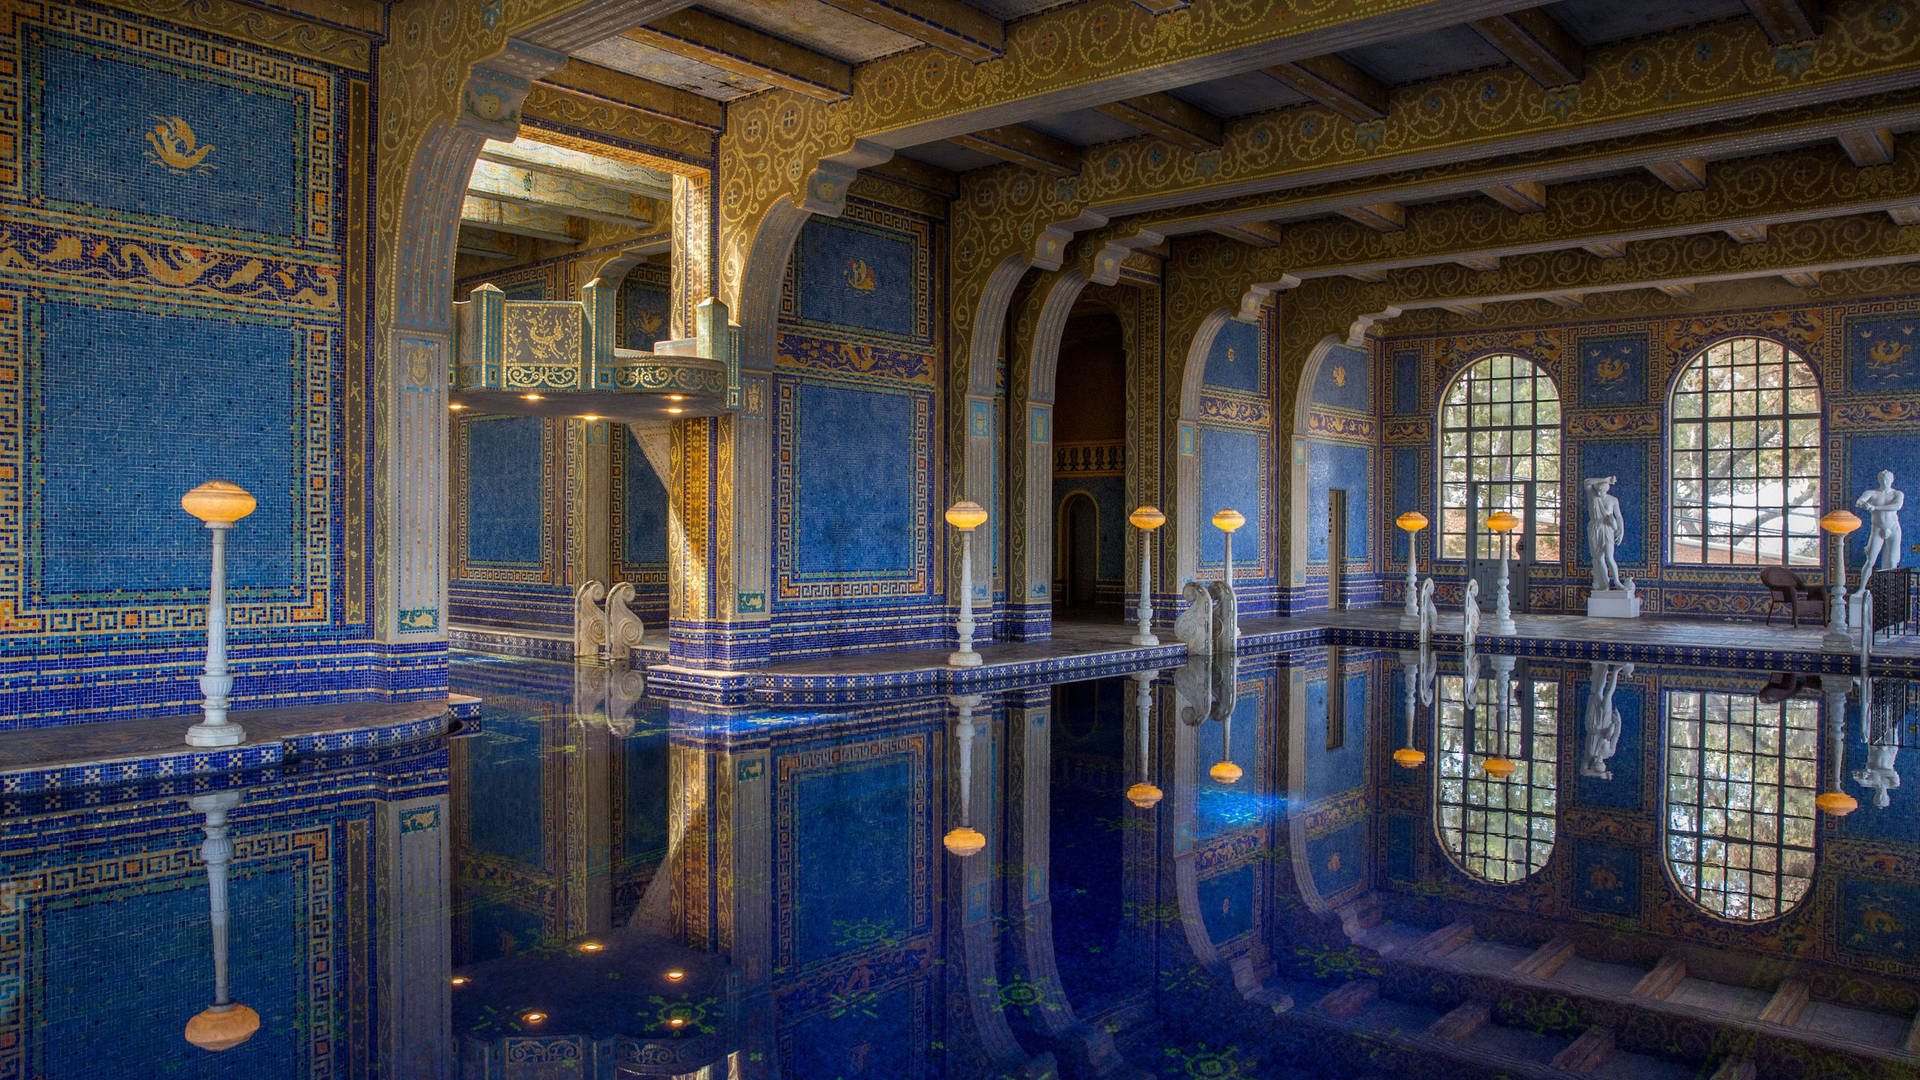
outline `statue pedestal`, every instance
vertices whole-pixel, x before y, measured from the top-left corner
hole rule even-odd
[[[1593,591],[1590,595],[1587,605],[1587,615],[1591,617],[1614,618],[1636,618],[1640,616],[1640,600],[1637,594],[1623,589]]]

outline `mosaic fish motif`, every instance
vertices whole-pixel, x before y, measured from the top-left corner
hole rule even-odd
[[[152,158],[169,170],[185,173],[204,168],[211,172],[215,167],[206,163],[206,158],[215,148],[212,144],[200,145],[188,121],[180,117],[154,117],[160,122],[144,135],[150,146]]]
[[[1625,377],[1627,373],[1627,366],[1624,359],[1617,355],[1610,355],[1603,359],[1594,371],[1598,383],[1604,386],[1610,386],[1620,383]]]

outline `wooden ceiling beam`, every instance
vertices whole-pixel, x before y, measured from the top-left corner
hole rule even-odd
[[[467,187],[471,194],[501,202],[554,210],[565,215],[590,219],[641,230],[650,230],[663,216],[664,205],[653,199],[578,179],[547,174],[480,159],[475,164]]]
[[[1843,132],[1838,135],[1838,141],[1856,167],[1865,168],[1891,164],[1894,158],[1895,142],[1893,133],[1887,129],[1882,128]]]
[[[1543,298],[1564,310],[1575,311],[1585,307],[1583,293],[1564,293],[1550,294]]]
[[[1476,20],[1470,24],[1485,40],[1543,86],[1556,87],[1579,82],[1584,74],[1584,47],[1541,9],[1533,8]]]
[[[1584,250],[1600,258],[1620,258],[1625,256],[1626,248],[1624,242],[1596,242],[1583,245]]]
[[[1059,139],[1020,125],[1010,125],[953,137],[948,142],[1053,176],[1060,177],[1078,174],[1082,157],[1079,148]]]
[[[1777,46],[1807,41],[1819,35],[1820,0],[1743,0],[1748,11],[1759,24],[1772,44]]]
[[[949,53],[974,61],[990,60],[1003,55],[1005,47],[1004,25],[990,15],[955,0],[916,0],[910,5],[893,0],[821,0],[825,4]]]
[[[1364,283],[1377,284],[1387,280],[1387,273],[1383,271],[1367,271],[1356,270],[1347,272],[1346,276]]]
[[[1472,318],[1477,318],[1481,316],[1483,311],[1483,305],[1478,302],[1454,302],[1437,305],[1444,310],[1456,315]]]
[[[1460,265],[1472,270],[1483,272],[1497,271],[1500,266],[1500,258],[1496,256],[1476,256],[1463,258],[1457,260]]]
[[[1210,113],[1168,94],[1156,93],[1096,106],[1095,110],[1147,134],[1198,152],[1220,149],[1223,138],[1221,121]]]
[[[459,231],[456,252],[460,255],[496,260],[511,260],[518,257],[518,248],[513,235],[495,229],[474,225],[468,225],[464,223]]]
[[[1702,158],[1688,158],[1667,162],[1662,162],[1646,166],[1649,171],[1675,191],[1695,191],[1705,189],[1707,181],[1707,161]]]
[[[1264,69],[1265,73],[1309,98],[1349,119],[1362,123],[1385,118],[1388,107],[1388,87],[1355,66],[1332,54],[1274,65]]]
[[[488,139],[478,154],[479,160],[636,195],[663,202],[670,202],[672,197],[671,176],[639,165],[540,142],[529,137],[509,142]]]
[[[839,102],[851,96],[851,65],[693,7],[662,16],[643,26],[623,32],[633,41],[824,102]]]
[[[1653,286],[1654,288],[1671,298],[1678,299],[1692,299],[1695,295],[1695,287],[1688,284],[1671,283]]]
[[[1520,181],[1483,189],[1483,194],[1516,213],[1534,213],[1547,209],[1547,190],[1544,183],[1536,181]]]
[[[1768,240],[1768,225],[1753,225],[1735,226],[1724,230],[1725,234],[1738,243],[1745,245],[1764,243]]]
[[[1281,231],[1280,226],[1267,222],[1256,221],[1236,224],[1219,226],[1212,230],[1218,235],[1258,247],[1275,247],[1281,242]]]
[[[1802,288],[1810,288],[1818,285],[1822,274],[1818,271],[1799,271],[1782,274],[1783,279],[1791,285]]]
[[[1889,215],[1896,223],[1903,226],[1920,224],[1920,203],[1912,206],[1900,207],[1890,210]]]
[[[1376,231],[1389,232],[1403,230],[1406,225],[1406,207],[1397,203],[1387,202],[1341,209],[1337,211],[1340,215]]]

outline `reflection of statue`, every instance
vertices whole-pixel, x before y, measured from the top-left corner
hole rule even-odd
[[[1478,580],[1470,580],[1466,583],[1463,606],[1463,637],[1466,648],[1471,652],[1474,648],[1478,634],[1481,617]]]
[[[1211,699],[1208,719],[1223,721],[1231,717],[1237,704],[1237,657],[1234,653],[1223,651],[1214,656],[1209,667],[1209,687]]]
[[[1422,648],[1426,648],[1434,630],[1438,624],[1438,612],[1434,597],[1435,591],[1435,582],[1431,577],[1421,581],[1418,591],[1418,639]]]
[[[1615,549],[1625,538],[1624,522],[1618,498],[1609,493],[1616,477],[1608,476],[1585,479],[1584,483],[1589,499],[1588,539],[1592,565],[1594,591],[1616,590],[1624,588],[1614,554]]]
[[[1870,511],[1870,530],[1865,558],[1862,567],[1860,585],[1863,589],[1875,566],[1876,556],[1881,560],[1880,569],[1891,570],[1898,566],[1900,559],[1902,535],[1899,513],[1904,504],[1904,493],[1893,488],[1894,474],[1883,469],[1878,475],[1879,486],[1863,493],[1856,501],[1856,505]]]
[[[1174,623],[1174,636],[1187,646],[1189,657],[1210,655],[1213,647],[1213,595],[1205,585],[1189,580],[1181,590],[1186,605]]]
[[[1632,673],[1634,665],[1593,662],[1591,666],[1592,678],[1585,720],[1585,740],[1581,771],[1582,776],[1611,780],[1613,775],[1608,764],[1615,752],[1622,727],[1622,716],[1612,702],[1621,677]]]
[[[1852,773],[1855,783],[1875,790],[1875,805],[1884,808],[1890,805],[1890,790],[1899,786],[1901,781],[1897,769],[1898,742],[1897,729],[1890,712],[1873,709],[1870,704],[1864,704],[1862,710],[1862,736],[1868,747],[1868,765]],[[1890,482],[1890,474],[1882,473],[1883,484]],[[1868,717],[1870,712],[1882,713],[1877,717]],[[1870,697],[1863,696],[1863,703],[1872,701]]]

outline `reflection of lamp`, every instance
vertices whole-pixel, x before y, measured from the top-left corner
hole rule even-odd
[[[1500,536],[1500,574],[1492,632],[1500,634],[1511,635],[1516,632],[1510,609],[1509,563],[1510,534],[1520,523],[1520,518],[1503,509],[1496,511],[1487,518],[1486,526]]]
[[[227,719],[228,697],[233,682],[226,663],[227,628],[225,555],[226,535],[233,523],[251,513],[256,507],[256,498],[238,486],[223,480],[211,480],[182,495],[181,504],[186,511],[203,522],[212,533],[210,589],[208,605],[206,672],[198,680],[204,697],[202,722],[191,726],[186,733],[185,744],[198,747],[238,746],[246,738],[243,728]]]
[[[985,848],[985,836],[967,824],[970,820],[971,750],[975,732],[973,710],[982,700],[980,695],[957,695],[949,699],[958,711],[954,731],[959,753],[960,817],[961,824],[945,834],[943,842],[948,851],[959,857],[967,857],[978,853]]]
[[[1815,797],[1815,806],[1820,811],[1834,817],[1845,816],[1858,808],[1858,800],[1841,790],[1844,773],[1844,717],[1847,697],[1846,682],[1833,678],[1830,682],[1839,688],[1825,692],[1828,727],[1832,742],[1831,767],[1831,789]],[[1842,536],[1847,530],[1827,529]],[[1826,521],[1822,518],[1822,527],[1826,528]]]
[[[1427,755],[1415,747],[1415,737],[1414,733],[1416,706],[1420,676],[1420,653],[1404,650],[1400,655],[1403,664],[1405,684],[1405,708],[1404,712],[1405,728],[1404,745],[1393,752],[1392,759],[1398,766],[1409,769],[1417,768],[1424,764]],[[1413,530],[1409,530],[1409,536],[1413,536]]]
[[[960,533],[962,542],[959,615],[958,620],[958,649],[948,657],[949,666],[960,667],[980,666],[983,658],[971,648],[974,625],[972,606],[971,537],[973,530],[988,520],[987,510],[971,500],[962,500],[952,505],[945,513],[945,520]]]
[[[1823,649],[1851,649],[1855,643],[1848,632],[1846,615],[1847,603],[1845,560],[1845,536],[1860,527],[1861,519],[1850,511],[1842,509],[1830,512],[1819,519],[1819,525],[1825,531],[1835,536],[1837,543],[1837,580],[1830,596],[1828,625],[1822,640]]]
[[[1137,610],[1138,632],[1132,639],[1133,644],[1144,646],[1158,646],[1159,640],[1152,632],[1151,618],[1153,610],[1150,598],[1151,582],[1151,536],[1153,531],[1165,523],[1165,515],[1153,506],[1140,506],[1129,517],[1129,522],[1141,532],[1141,544],[1139,585],[1140,591]]]
[[[192,798],[187,805],[205,815],[206,838],[201,849],[208,876],[210,918],[213,949],[215,993],[213,1004],[187,1021],[184,1036],[189,1043],[209,1051],[225,1051],[246,1042],[261,1026],[256,1010],[230,1000],[228,978],[228,933],[230,918],[227,891],[228,868],[233,854],[226,813],[240,801],[240,792],[230,790]]]
[[[1136,683],[1136,706],[1139,728],[1140,781],[1130,786],[1126,793],[1127,800],[1139,809],[1150,810],[1163,799],[1163,791],[1151,783],[1152,770],[1151,745],[1152,682],[1155,671],[1137,672],[1133,677]]]
[[[1215,781],[1224,785],[1231,785],[1243,776],[1243,769],[1231,760],[1230,741],[1230,729],[1232,713],[1230,708],[1221,715],[1223,739],[1222,758],[1209,769],[1209,776]]]
[[[1494,715],[1498,737],[1498,744],[1494,753],[1482,762],[1482,769],[1494,779],[1506,779],[1518,769],[1516,763],[1507,757],[1510,702],[1511,675],[1515,661],[1514,657],[1497,655],[1488,658],[1497,675]],[[1525,741],[1523,732],[1522,745]]]
[[[1406,594],[1401,624],[1403,628],[1417,628],[1419,624],[1417,563],[1417,533],[1429,524],[1429,520],[1417,511],[1408,511],[1395,518],[1395,525],[1405,531],[1408,537],[1408,553]]]
[[[1232,537],[1234,532],[1245,524],[1246,518],[1238,511],[1229,508],[1215,512],[1210,522],[1224,533],[1223,581],[1227,591],[1232,621],[1227,637],[1230,642],[1238,639],[1237,615],[1237,596],[1234,592],[1232,549]]]

